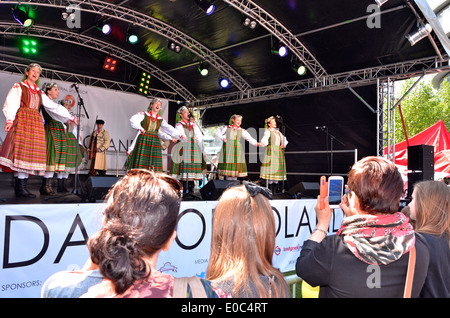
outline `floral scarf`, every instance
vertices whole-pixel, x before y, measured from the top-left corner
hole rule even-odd
[[[400,212],[388,215],[356,215],[344,218],[342,225],[337,234],[342,237],[346,245],[355,256],[362,261],[369,264],[386,265],[397,260],[404,254],[408,252],[415,244],[415,236],[413,228],[406,216]]]

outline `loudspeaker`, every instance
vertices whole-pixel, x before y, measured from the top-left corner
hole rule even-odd
[[[433,170],[433,174],[426,174],[423,172],[419,172],[409,173],[407,174],[408,178],[408,183],[407,198],[411,198],[413,191],[415,182],[416,183],[422,181],[430,181],[434,180],[434,172]]]
[[[412,171],[419,170],[425,172],[425,175],[434,174],[434,146],[424,145],[417,145],[415,146],[410,146],[407,148],[408,154],[408,170],[414,170]]]
[[[94,202],[99,200],[102,201],[109,190],[121,177],[100,176],[96,177],[90,176],[86,182],[87,194],[87,198],[89,202]]]
[[[317,198],[317,197],[320,193],[320,184],[317,182],[299,182],[299,183],[289,189],[288,192],[292,197],[297,198],[305,197],[306,198]]]
[[[211,180],[204,186],[200,189],[200,193],[203,200],[217,200],[226,189],[231,187],[240,185],[242,183],[238,180]]]

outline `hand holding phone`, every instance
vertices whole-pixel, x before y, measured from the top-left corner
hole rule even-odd
[[[320,199],[322,199],[326,197],[327,197],[328,193],[328,184],[325,176],[321,176],[320,181]],[[319,204],[320,209],[324,209],[324,203],[320,200],[320,206]]]
[[[344,180],[342,176],[330,176],[328,179],[328,190],[329,204],[331,209],[335,208],[339,208],[339,205],[342,201],[343,194],[344,188]]]

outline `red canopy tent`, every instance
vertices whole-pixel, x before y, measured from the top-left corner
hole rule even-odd
[[[442,120],[440,120],[433,125],[412,137],[408,138],[409,146],[422,145],[430,145],[434,146],[435,172],[435,179],[439,179],[445,177],[450,177],[450,134],[447,130]],[[404,172],[407,170],[408,161],[407,150],[407,142],[403,141],[395,145],[395,164],[399,166],[399,169]],[[385,147],[385,154],[387,154],[387,150]]]

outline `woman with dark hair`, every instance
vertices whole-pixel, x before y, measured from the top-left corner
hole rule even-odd
[[[449,215],[450,211],[450,189],[444,182],[436,181],[423,181],[415,184],[412,196],[412,200],[408,205],[410,212],[410,217],[415,220],[415,231],[424,237],[429,247],[430,255],[430,263],[426,280],[419,297],[428,298],[446,298],[450,297],[450,219]]]
[[[170,176],[142,169],[138,169],[130,171],[111,188],[106,198],[106,205],[104,211],[103,228],[89,239],[88,246],[91,256],[85,270],[56,273],[47,280],[42,289],[42,297],[61,298],[96,297],[147,298],[151,297],[162,298],[174,296],[175,278],[156,269],[157,259],[161,251],[167,251],[175,238],[182,187],[178,181]],[[216,288],[207,280],[199,279],[208,297],[227,297],[228,295]],[[192,296],[189,287],[184,291],[184,295]]]
[[[272,258],[274,253],[276,232],[274,215],[268,199],[272,199],[272,193],[266,188],[244,181],[244,185],[227,189],[220,198],[213,215],[213,227],[211,243],[211,254],[207,272],[207,278],[217,284],[217,286],[234,297],[243,298],[266,298],[289,297],[289,292],[287,284],[282,273],[272,265]]]
[[[44,175],[46,168],[46,142],[44,125],[39,111],[42,105],[47,112],[64,119],[66,121],[72,121],[78,124],[78,119],[70,114],[63,106],[54,102],[38,89],[39,79],[42,69],[39,64],[31,63],[25,70],[24,80],[20,83],[15,83],[7,95],[5,103],[3,107],[3,112],[6,118],[5,130],[7,135],[0,148],[0,165],[5,172],[15,172],[16,177],[15,192],[16,197],[27,197],[32,198],[36,196],[27,190],[27,181],[30,174],[35,175]]]
[[[424,283],[429,261],[429,252],[425,242],[415,235],[414,231],[407,217],[398,211],[403,185],[401,174],[393,163],[381,157],[366,157],[354,164],[348,176],[348,195],[344,195],[340,206],[346,216],[337,234],[328,236],[328,229],[332,214],[327,198],[319,198],[315,207],[318,223],[309,240],[305,241],[296,264],[296,273],[312,286],[320,286],[319,297],[404,297],[404,292],[410,255],[416,255],[411,297],[418,297]],[[319,200],[323,200],[324,208],[320,208]]]

